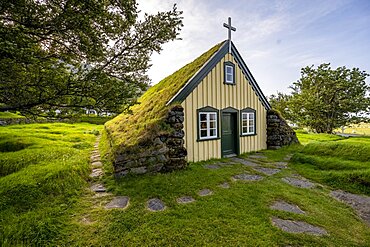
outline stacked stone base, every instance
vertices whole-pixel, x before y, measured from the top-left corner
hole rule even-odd
[[[267,113],[267,148],[270,149],[278,149],[284,146],[290,145],[292,144],[299,143],[298,139],[295,132],[294,131],[286,122],[281,116],[279,113],[273,110],[269,110]]]
[[[168,172],[185,168],[187,164],[186,158],[187,152],[184,146],[184,136],[185,134],[183,129],[184,115],[183,108],[180,106],[174,106],[168,113],[165,122],[170,127],[166,134],[154,135],[155,137],[142,144],[137,149],[142,151],[138,153],[123,153],[116,156],[114,163],[115,175],[118,177],[124,176],[128,174],[142,174],[149,173]]]

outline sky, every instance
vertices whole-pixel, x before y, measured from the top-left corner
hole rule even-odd
[[[236,32],[232,32],[232,40],[266,96],[280,92],[289,93],[289,86],[300,78],[300,71],[302,67],[330,62],[332,67],[345,66],[349,68],[357,67],[370,73],[370,0],[227,0],[139,0],[139,9],[144,13],[154,14],[160,11],[170,10],[175,3],[183,12],[183,27],[179,36],[182,40],[171,41],[165,44],[160,54],[156,53],[151,56],[152,66],[148,72],[153,85],[193,60],[216,44],[227,39],[227,29],[222,26],[228,17],[232,17],[232,26],[236,27]],[[366,82],[370,83],[369,77]]]

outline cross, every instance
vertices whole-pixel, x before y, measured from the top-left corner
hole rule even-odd
[[[227,28],[228,28],[228,33],[229,49],[229,53],[231,53],[231,31],[236,31],[236,28],[234,27],[232,27],[231,22],[231,17],[228,17],[228,24],[224,23],[223,24],[224,27]]]

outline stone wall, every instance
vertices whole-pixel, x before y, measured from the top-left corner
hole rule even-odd
[[[278,149],[284,146],[291,145],[289,144],[299,143],[298,139],[295,132],[294,131],[286,122],[278,112],[274,110],[270,110],[268,111],[267,112],[267,148],[270,149]]]
[[[130,173],[135,174],[153,173],[162,172],[169,172],[175,170],[186,168],[187,163],[186,158],[187,152],[184,146],[184,136],[185,134],[183,129],[184,113],[182,106],[174,106],[168,113],[165,122],[169,127],[169,131],[165,134],[155,135],[152,139],[140,144],[137,150],[141,150],[143,151],[131,153],[127,152],[116,156],[114,162],[115,175],[118,177],[126,175]]]

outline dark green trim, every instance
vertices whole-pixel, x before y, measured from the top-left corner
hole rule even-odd
[[[228,52],[228,46],[229,42],[224,40],[224,44],[221,47],[211,58],[186,84],[166,105],[176,102],[183,102],[186,98],[216,65]],[[244,75],[247,79],[266,110],[270,110],[271,107],[268,101],[262,92],[255,79],[239,53],[236,48],[232,41],[231,44],[231,53],[237,63],[242,71]]]
[[[257,119],[256,110],[248,107],[241,110],[240,111],[239,117],[240,125],[240,137],[250,136],[254,136],[257,135],[257,128],[256,130],[257,123],[256,125]],[[254,113],[254,133],[248,134],[243,134],[242,115],[242,113]]]
[[[232,107],[228,107],[221,110],[221,116],[220,121],[222,121],[222,114],[225,113],[233,113],[235,116],[236,134],[235,133],[236,143],[236,155],[240,155],[240,143],[239,132],[240,134],[239,127],[239,123],[238,118],[239,114],[239,110],[236,109]],[[220,146],[221,150],[221,156],[224,157],[223,154],[222,143],[222,139],[221,137],[221,142]],[[220,130],[222,127],[222,123],[221,122],[221,126]]]
[[[205,106],[207,107],[204,107],[197,109],[197,130],[197,142],[207,141],[220,139],[220,117],[219,110],[210,106]],[[217,124],[217,128],[216,133],[217,131],[217,137],[206,139],[201,139],[200,136],[200,132],[199,123],[200,125],[199,113],[201,113],[202,112],[215,112],[216,114],[217,119],[216,120]]]
[[[224,62],[224,84],[231,85],[236,85],[235,74],[235,64],[229,61],[225,61],[227,62]],[[226,67],[227,65],[232,67],[233,69],[233,81],[232,83],[228,82],[226,82]]]

